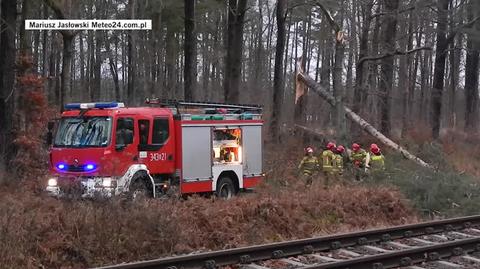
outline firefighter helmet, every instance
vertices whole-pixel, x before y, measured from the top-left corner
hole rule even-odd
[[[353,143],[352,148],[353,151],[358,151],[360,149],[360,145],[357,143]]]
[[[343,153],[345,150],[345,148],[341,145],[339,145],[336,149],[338,153]]]
[[[329,150],[332,150],[337,146],[332,142],[328,142],[327,146],[325,147]]]
[[[371,144],[370,149],[370,151],[376,154],[378,154],[380,151],[380,149],[377,144]]]
[[[311,147],[307,147],[306,149],[305,147],[305,152],[308,153],[313,153],[313,148]]]

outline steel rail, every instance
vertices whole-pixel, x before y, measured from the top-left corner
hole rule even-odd
[[[318,252],[323,252],[358,245],[362,245],[404,238],[416,237],[424,235],[440,233],[447,231],[451,231],[480,226],[480,215],[471,216],[419,223],[365,231],[333,235],[268,244],[238,248],[195,254],[164,258],[109,266],[99,267],[96,269],[168,269],[213,268],[220,266],[242,263],[242,264],[271,259],[275,259]]]
[[[459,256],[478,251],[480,251],[480,237],[476,237],[474,238],[457,240],[445,243],[439,243],[434,245],[422,247],[417,247],[410,249],[375,255],[368,256],[346,260],[332,263],[328,263],[302,267],[302,269],[341,269],[345,268],[352,269],[383,269],[394,268],[402,266],[410,266],[426,262],[432,262],[448,258],[454,256]]]

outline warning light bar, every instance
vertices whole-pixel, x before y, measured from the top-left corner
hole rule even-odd
[[[67,104],[64,106],[66,110],[85,109],[91,109],[95,108],[98,109],[117,108],[121,108],[125,107],[124,103],[114,102],[100,102],[96,103],[71,103]]]

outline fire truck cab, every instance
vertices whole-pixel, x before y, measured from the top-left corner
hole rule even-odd
[[[110,196],[125,194],[134,198],[139,196],[158,197],[174,191],[184,194],[213,192],[222,197],[229,198],[241,190],[252,188],[260,182],[264,176],[262,168],[262,108],[255,105],[233,105],[213,103],[186,102],[166,100],[147,100],[148,107],[126,107],[121,103],[114,102],[104,103],[81,103],[67,104],[55,128],[49,125],[50,149],[50,169],[52,177],[48,180],[46,190],[50,194],[58,197],[76,195],[83,197]]]

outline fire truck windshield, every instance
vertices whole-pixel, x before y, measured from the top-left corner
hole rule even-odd
[[[54,142],[54,147],[104,147],[108,145],[110,141],[112,125],[112,120],[108,117],[66,117],[61,119],[57,131]]]

